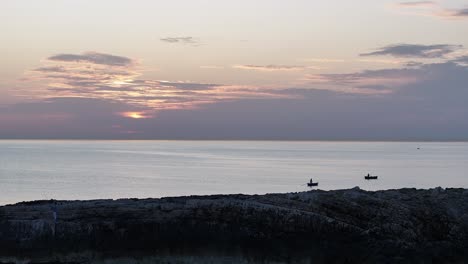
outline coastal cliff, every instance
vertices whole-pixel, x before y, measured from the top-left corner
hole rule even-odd
[[[90,258],[115,259],[137,254],[139,260],[152,258],[153,262],[171,262],[170,258],[178,258],[182,262],[245,262],[348,263],[352,262],[369,263],[424,263],[429,262],[460,263],[468,261],[468,253],[464,252],[468,246],[468,190],[439,188],[427,190],[406,189],[369,192],[354,188],[347,190],[302,192],[298,193],[258,195],[222,195],[148,199],[97,200],[87,201],[44,201],[26,202],[0,207],[0,257],[0,263],[19,262],[59,263],[64,262],[95,263]]]

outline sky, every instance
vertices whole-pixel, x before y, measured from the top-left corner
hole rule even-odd
[[[321,1],[299,0],[216,0],[174,0],[170,1],[128,0],[1,0],[0,8],[0,139],[184,139],[317,140],[468,140],[468,0],[423,1],[367,0],[356,1],[336,0]]]

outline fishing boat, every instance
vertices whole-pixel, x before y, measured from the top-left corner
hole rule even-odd
[[[313,187],[318,186],[318,182],[313,182],[313,179],[310,179],[310,180],[307,184],[308,187]]]
[[[377,180],[378,178],[378,176],[372,176],[369,174],[368,174],[364,177],[366,181],[367,180]]]

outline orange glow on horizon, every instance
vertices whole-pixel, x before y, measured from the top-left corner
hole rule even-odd
[[[152,117],[147,115],[143,112],[124,112],[120,114],[122,115],[122,116],[134,119],[140,119],[148,118]]]

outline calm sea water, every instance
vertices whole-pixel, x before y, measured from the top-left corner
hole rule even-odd
[[[26,200],[47,199],[92,199],[134,197],[138,198],[206,194],[229,194],[234,193],[257,194],[276,192],[292,192],[309,190],[304,184],[311,178],[319,182],[319,188],[324,190],[358,187],[372,190],[407,187],[428,188],[440,186],[445,187],[468,187],[468,143],[370,142],[278,142],[256,141],[0,141],[0,204],[13,203]],[[368,173],[379,175],[378,181],[364,181],[363,176]]]

